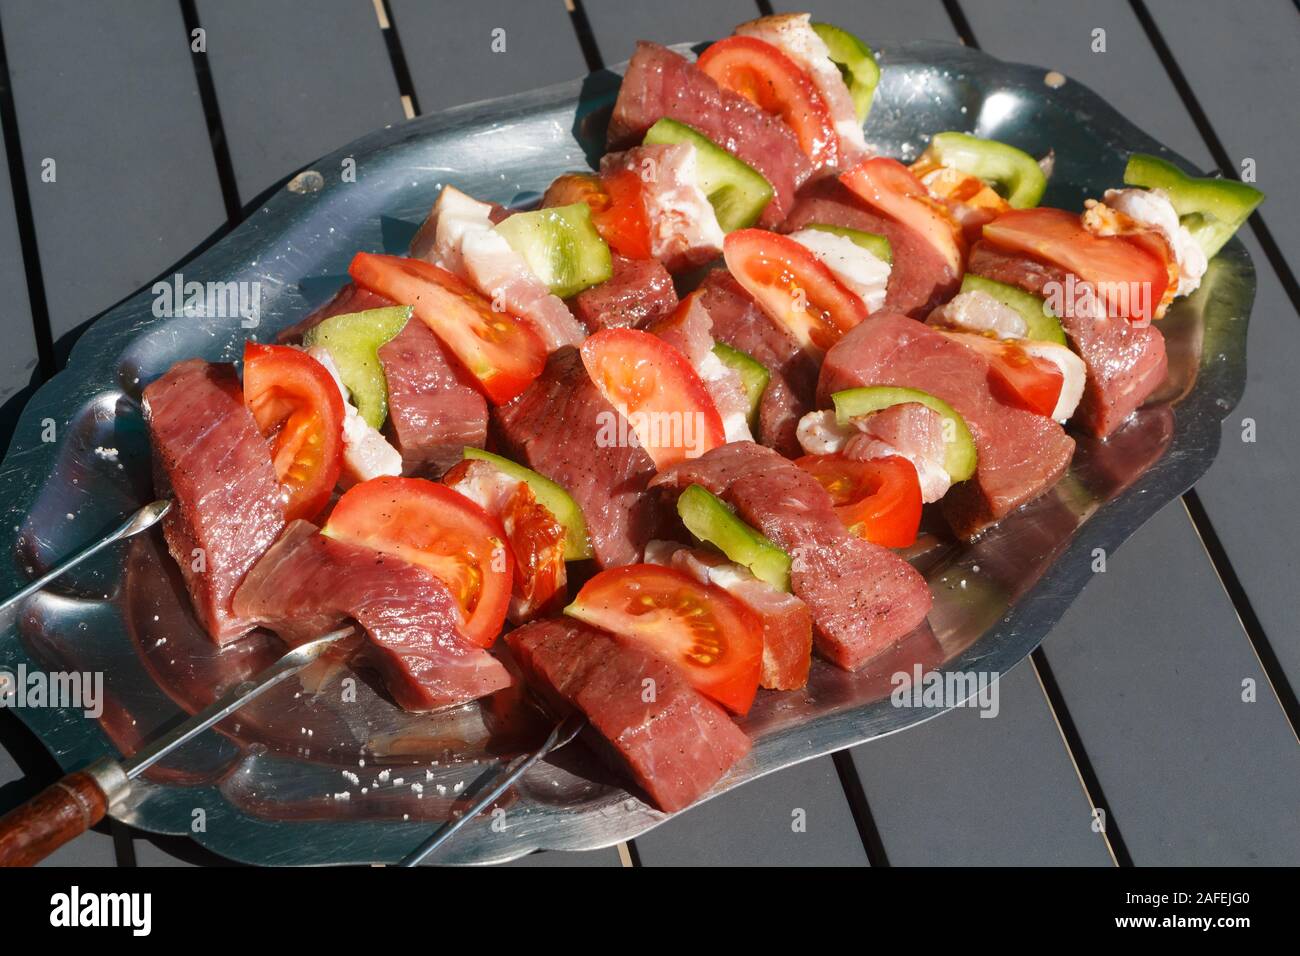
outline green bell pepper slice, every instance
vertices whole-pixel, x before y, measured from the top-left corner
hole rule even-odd
[[[411,316],[412,310],[410,306],[394,306],[332,316],[325,319],[305,333],[303,341],[306,347],[320,346],[327,350],[362,419],[373,428],[380,429],[387,417],[387,380],[377,353],[379,348],[400,333]]]
[[[1030,208],[1038,205],[1046,188],[1047,178],[1036,159],[1018,148],[996,141],[977,137],[964,133],[952,131],[935,134],[925,153],[941,165],[956,169],[985,181],[1004,197],[1013,208]]]
[[[693,483],[683,491],[677,502],[678,513],[688,531],[698,539],[715,545],[732,562],[745,566],[754,576],[780,591],[789,592],[791,560],[785,552],[758,531],[737,517],[729,506],[702,486]]]
[[[1233,179],[1190,176],[1169,161],[1148,154],[1134,153],[1129,158],[1124,175],[1124,184],[1151,189],[1159,189],[1167,194],[1183,226],[1187,228],[1208,258],[1212,258],[1235,233],[1265,197],[1264,193],[1252,186]]]

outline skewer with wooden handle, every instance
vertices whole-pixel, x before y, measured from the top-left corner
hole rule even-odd
[[[0,866],[31,866],[99,822],[130,793],[132,781],[164,757],[278,684],[307,667],[341,639],[354,633],[354,627],[344,627],[295,647],[256,676],[240,684],[122,763],[106,756],[56,782],[0,819]]]

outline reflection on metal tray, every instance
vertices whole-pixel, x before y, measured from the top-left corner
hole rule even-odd
[[[1204,473],[1217,451],[1221,423],[1244,387],[1246,324],[1254,292],[1254,272],[1241,243],[1231,242],[1213,264],[1204,286],[1161,322],[1171,356],[1168,382],[1155,399],[1107,444],[1081,439],[1072,469],[1056,488],[968,546],[926,533],[909,555],[926,574],[936,595],[928,626],[858,674],[816,662],[805,691],[762,695],[744,724],[755,746],[720,789],[915,724],[938,711],[893,707],[890,676],[913,667],[1004,673],[1031,652],[1087,583],[1097,548],[1109,551]],[[413,716],[397,710],[367,677],[326,659],[147,774],[122,819],[155,832],[190,833],[193,810],[204,808],[207,828],[193,837],[228,858],[267,864],[394,862],[470,798],[477,784],[498,761],[540,741],[547,727],[516,691],[439,715]],[[320,176],[300,176],[236,230],[181,270],[185,281],[245,281],[261,283],[260,339],[297,320],[339,285],[355,249],[401,251],[444,182],[506,204],[532,202],[555,176],[597,159],[618,76],[606,71],[585,80],[429,116],[371,134],[313,166]],[[155,317],[147,289],[96,322],[75,347],[68,369],[40,389],[25,411],[0,474],[0,486],[17,546],[1,570],[0,591],[10,590],[150,498],[149,456],[139,403],[141,387],[181,358],[236,359],[249,332],[237,316]],[[180,581],[156,534],[89,563],[0,623],[0,665],[103,672],[108,700],[99,721],[54,708],[18,711],[66,769],[83,765],[112,747],[125,751],[264,665],[275,652],[275,639],[257,635],[219,652],[192,621]],[[943,43],[898,45],[888,54],[867,133],[883,154],[913,158],[936,130],[963,129],[1014,143],[1038,156],[1054,148],[1057,166],[1044,204],[1073,208],[1119,181],[1129,151],[1168,153],[1081,85],[1047,86],[1042,69],[1002,63],[979,52]],[[540,848],[591,849],[635,836],[665,818],[632,795],[582,747],[570,747],[534,768],[502,804],[506,814],[472,822],[439,858],[450,863],[500,861]],[[357,182],[341,182],[334,172],[349,155],[357,161]],[[52,420],[58,440],[41,441]]]

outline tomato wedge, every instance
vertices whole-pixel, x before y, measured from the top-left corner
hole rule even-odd
[[[732,232],[724,239],[724,260],[730,272],[769,315],[784,325],[804,347],[819,353],[827,349],[845,333],[865,319],[868,313],[862,299],[849,289],[807,248],[789,237],[759,229],[744,229]]]
[[[830,494],[837,514],[848,529],[863,538],[886,547],[908,547],[915,541],[922,513],[922,494],[915,467],[907,458],[895,456],[859,461],[836,454],[808,456],[796,460],[795,464],[811,474]]]
[[[1032,354],[1017,340],[999,340],[987,335],[965,332],[943,332],[949,337],[985,355],[989,362],[988,384],[992,393],[1002,402],[1050,417],[1055,410],[1065,384],[1065,377],[1060,367],[1049,359]]]
[[[505,621],[513,576],[513,559],[502,524],[469,499],[444,485],[418,478],[380,477],[353,486],[339,499],[323,531],[328,536],[393,555],[429,571],[449,588],[462,613],[461,635],[478,646],[488,647],[495,641]]]
[[[628,258],[645,259],[651,258],[651,233],[643,197],[643,183],[636,172],[626,169],[612,172],[601,179],[608,198],[608,208],[593,212],[593,221],[598,232],[614,251]]]
[[[580,352],[586,370],[607,401],[624,417],[638,442],[660,469],[684,459],[697,457],[725,443],[725,433],[719,413],[700,376],[680,352],[653,334],[633,329],[617,328],[602,330],[585,339]],[[609,422],[609,441],[619,444],[618,423]]]
[[[1051,263],[1092,285],[1111,316],[1144,323],[1155,318],[1169,283],[1169,270],[1165,258],[1155,250],[1159,247],[1139,235],[1097,236],[1085,228],[1079,215],[1063,210],[1040,207],[1007,212],[984,226],[983,238],[999,247]]]
[[[551,511],[539,502],[527,482],[513,479],[484,460],[464,459],[442,476],[443,483],[481,505],[487,513],[501,521],[514,561],[514,573],[509,615],[514,622],[522,622],[537,614],[559,610],[557,604],[563,601],[567,582],[567,570],[564,557],[567,530]],[[490,504],[483,504],[485,498],[490,499]]]
[[[766,112],[779,116],[795,133],[802,149],[816,166],[835,166],[838,161],[838,143],[831,112],[809,76],[789,57],[774,45],[750,36],[734,36],[711,44],[698,59],[697,66],[724,88],[742,95]]]
[[[647,259],[652,257],[650,227],[644,203],[642,182],[634,170],[620,169],[599,177],[583,173],[567,173],[557,178],[543,195],[542,206],[547,207],[585,202],[589,207],[593,224],[601,237],[614,252],[627,258]]]
[[[264,437],[270,441],[273,464],[285,498],[285,520],[316,517],[328,502],[340,473],[342,463],[344,407],[341,392],[327,370],[305,353],[293,347],[245,343],[243,397]]]
[[[965,244],[961,227],[944,204],[933,199],[918,178],[903,163],[884,157],[875,157],[864,161],[841,175],[840,181],[867,204],[888,217],[908,226],[918,233],[942,255],[955,276],[960,276],[964,270]]]
[[[1029,354],[1012,343],[1008,343],[990,364],[990,387],[995,396],[1005,403],[1019,406],[1037,414],[1051,417],[1057,405],[1064,382],[1064,376],[1059,368],[1052,362]]]
[[[762,623],[756,614],[721,588],[702,583],[681,571],[657,565],[637,564],[607,570],[590,579],[564,613],[645,646],[678,667],[695,688],[736,714],[746,714],[754,700],[760,677],[763,648]]]
[[[523,391],[543,370],[547,353],[544,343],[524,321],[509,313],[494,311],[490,302],[450,272],[421,260],[360,252],[354,258],[348,271],[360,286],[404,305],[412,306],[415,314],[439,337],[478,381],[485,393],[496,403],[505,403]]]

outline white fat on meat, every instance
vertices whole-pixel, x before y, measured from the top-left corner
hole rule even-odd
[[[1023,339],[1028,330],[1024,318],[1015,310],[983,291],[973,290],[958,294],[948,303],[934,310],[927,320],[928,324],[955,328],[976,333],[990,333],[1001,339]]]
[[[1015,344],[1031,356],[1051,362],[1062,373],[1063,381],[1057,403],[1050,417],[1061,423],[1066,422],[1074,412],[1081,398],[1087,378],[1086,367],[1082,359],[1067,347],[1053,343],[1020,338]],[[946,332],[950,337],[966,346],[990,355],[998,355],[1005,346],[988,336],[962,332]]]
[[[698,183],[696,146],[688,143],[643,145],[611,157],[611,164],[629,167],[641,179],[643,200],[650,232],[651,251],[655,258],[673,263],[704,264],[722,253],[724,235],[712,205]]]
[[[1081,399],[1086,382],[1086,366],[1082,359],[1067,347],[1054,343],[1030,340],[1023,340],[1020,344],[1025,351],[1032,356],[1052,362],[1062,372],[1063,382],[1057,404],[1050,417],[1061,423],[1067,422],[1076,409]]]
[[[825,43],[812,28],[810,13],[794,13],[765,17],[742,24],[736,28],[735,34],[754,37],[776,46],[806,72],[829,109],[839,144],[841,166],[846,168],[872,154],[866,143],[862,125],[857,116],[852,97]]]
[[[891,265],[846,237],[822,230],[804,229],[788,234],[790,238],[806,248],[846,286],[863,301],[869,313],[874,313],[884,306]]]
[[[1177,262],[1179,278],[1176,296],[1185,296],[1197,289],[1209,265],[1203,250],[1186,227],[1182,226],[1177,213],[1165,192],[1159,189],[1124,188],[1106,190],[1103,201],[1106,206],[1134,220],[1157,230],[1164,235],[1174,253]]]
[[[647,543],[644,553],[645,563],[674,568],[690,575],[702,584],[713,584],[730,591],[738,586],[764,584],[744,566],[731,562],[721,555],[715,557],[710,554],[710,560],[701,560],[702,555],[697,550],[677,542],[656,539]]]
[[[500,516],[522,480],[511,477],[488,461],[471,460],[462,477],[451,486],[459,493],[468,498],[492,516]]]
[[[434,263],[467,280],[484,296],[527,321],[543,340],[548,350],[553,351],[563,345],[580,345],[585,335],[585,330],[560,298],[551,294],[546,284],[533,273],[527,262],[494,227],[491,205],[474,199],[452,186],[445,186],[436,202],[431,217],[434,222],[434,245],[427,257]]]
[[[806,455],[829,455],[839,453],[853,436],[861,433],[854,424],[839,424],[833,409],[808,412],[799,421],[796,430],[796,437]]]
[[[710,350],[702,355],[693,365],[713,400],[721,418],[727,443],[754,440],[748,421],[749,404],[739,373],[725,364]]]
[[[866,460],[895,456],[907,459],[916,470],[923,502],[928,503],[941,499],[951,487],[951,478],[940,462],[933,461],[925,455],[913,454],[898,448],[871,434],[871,415],[843,424],[838,423],[834,410],[813,411],[802,417],[797,427],[796,436],[805,453],[811,455],[844,454],[856,460]]]
[[[400,476],[402,472],[402,457],[381,433],[364,420],[350,400],[350,395],[328,350],[321,345],[307,348],[306,353],[324,367],[337,387],[344,404],[343,439],[344,443],[343,466],[346,483],[357,483],[381,476]]]

